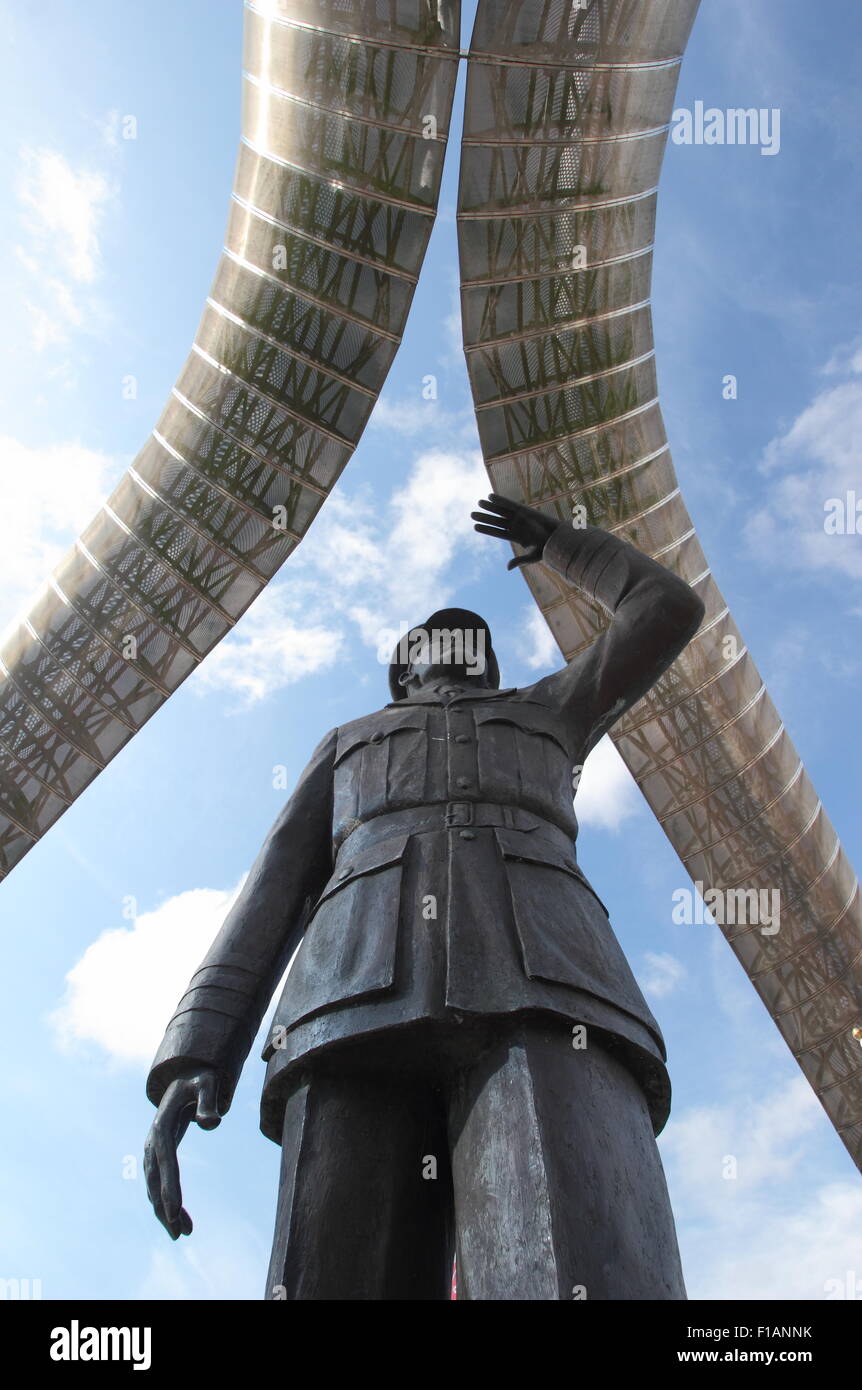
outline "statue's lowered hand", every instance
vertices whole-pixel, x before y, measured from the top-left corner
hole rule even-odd
[[[527,553],[511,559],[506,567],[510,570],[523,565],[540,561],[548,538],[558,527],[559,521],[525,504],[492,492],[487,500],[480,500],[479,506],[486,510],[470,513],[475,523],[475,530],[525,547]]]
[[[213,1129],[220,1123],[221,1117],[217,1109],[218,1077],[213,1069],[202,1067],[187,1075],[175,1078],[165,1090],[145,1144],[144,1165],[148,1196],[158,1219],[174,1240],[191,1233],[193,1226],[192,1219],[183,1207],[177,1151],[182,1138],[193,1119],[202,1129]]]

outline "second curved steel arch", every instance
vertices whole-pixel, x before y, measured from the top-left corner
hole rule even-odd
[[[854,874],[709,570],[676,480],[658,404],[648,300],[657,184],[681,59],[699,0],[592,0],[587,9],[528,0],[481,0],[470,49],[459,199],[459,235],[465,348],[486,464],[494,487],[569,520],[580,503],[590,522],[612,530],[666,564],[695,587],[708,608],[700,633],[666,676],[614,729],[614,741],[692,879],[704,890],[780,890],[780,930],[771,934],[732,924],[724,932],[856,1163],[862,1167],[862,1052],[851,1031],[862,1021],[862,907]],[[524,575],[563,653],[570,658],[595,638],[607,617],[545,571],[532,566]]]

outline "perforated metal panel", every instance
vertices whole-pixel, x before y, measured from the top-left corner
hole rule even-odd
[[[398,346],[433,222],[458,61],[459,10],[447,0],[375,0],[357,5],[338,0],[258,0],[246,8],[242,136],[225,246],[191,352],[155,428],[128,472],[54,574],[46,591],[0,652],[0,876],[8,871],[237,621],[303,536],[356,446]]]
[[[567,519],[581,502],[591,522],[613,530],[675,570],[700,592],[708,612],[698,636],[668,674],[614,730],[617,745],[692,878],[708,888],[781,889],[780,931],[727,926],[728,939],[857,1164],[862,1165],[862,1051],[850,1031],[862,1022],[862,913],[858,883],[708,568],[676,480],[658,403],[649,302],[656,192],[680,62],[699,0],[481,0],[470,51],[459,199],[459,235],[465,344],[482,445],[493,486]],[[243,127],[226,242],[193,348],[149,441],[0,654],[0,875],[5,874],[228,631],[303,536],[351,455],[398,346],[434,216],[458,58],[459,8],[448,0],[261,0],[247,7]],[[563,653],[570,658],[601,631],[605,615],[535,566],[524,574]]]
[[[707,616],[694,642],[646,698],[616,725],[613,739],[691,877],[705,889],[780,890],[780,928],[772,935],[751,924],[722,929],[855,1161],[862,1167],[862,1051],[851,1030],[862,1021],[862,913],[858,882],[707,565],[675,476],[657,398],[649,299],[657,185],[681,58],[699,0],[592,0],[587,9],[528,0],[481,0],[470,51],[459,204],[464,340],[483,450],[493,487],[567,520],[581,503],[590,522],[615,532],[675,571],[695,588],[706,604]],[[531,566],[524,575],[563,653],[570,658],[593,640],[608,618],[546,570]]]

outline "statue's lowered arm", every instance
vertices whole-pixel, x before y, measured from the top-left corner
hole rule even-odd
[[[182,1208],[176,1149],[192,1118],[204,1128],[214,1128],[229,1107],[243,1065],[277,985],[306,925],[308,904],[318,897],[331,871],[332,777],[336,736],[333,730],[320,742],[293,793],[276,820],[235,903],[199,969],[195,973],[172,1018],[154,1060],[147,1082],[147,1095],[159,1108],[146,1143],[145,1163],[148,1191],[157,1215],[173,1237],[191,1232],[191,1220]]]

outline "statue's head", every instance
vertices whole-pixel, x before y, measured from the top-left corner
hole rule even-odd
[[[469,610],[453,608],[435,611],[421,626],[413,628],[401,638],[393,655],[389,670],[389,687],[394,700],[405,698],[411,690],[439,679],[449,679],[498,690],[500,682],[499,666],[492,647],[490,628],[479,615]]]

